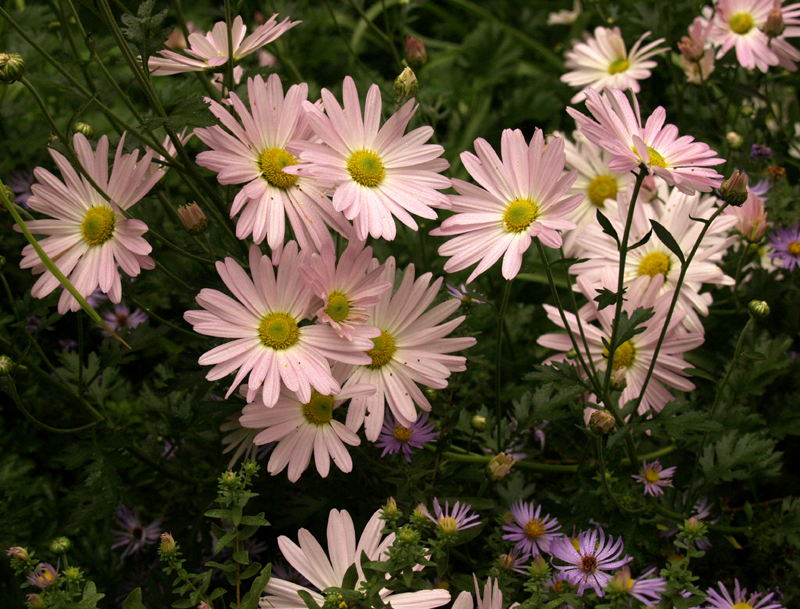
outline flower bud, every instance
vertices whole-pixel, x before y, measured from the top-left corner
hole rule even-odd
[[[531,578],[540,581],[542,581],[548,578],[550,574],[550,566],[541,555],[538,555],[531,563],[529,567],[529,571]]]
[[[421,503],[414,509],[412,513],[411,518],[412,523],[421,526],[430,522],[428,518],[425,513],[425,505]]]
[[[94,137],[94,130],[92,126],[86,123],[82,122],[75,122],[73,125],[73,132],[82,134],[90,139]]]
[[[14,366],[14,362],[10,357],[6,355],[2,355],[0,358],[0,376],[5,376],[10,374],[13,370]],[[27,560],[27,552],[21,548],[15,547],[8,550],[8,554],[11,555],[16,556],[16,554],[11,554],[11,550],[22,550],[25,554],[26,558],[21,560]]]
[[[780,7],[780,3],[776,2],[772,9],[769,12],[764,26],[763,31],[769,38],[774,38],[781,35],[786,28],[783,17],[783,13]]]
[[[683,528],[686,533],[692,535],[696,535],[703,532],[703,529],[707,527],[696,517],[692,516],[684,522]]]
[[[70,540],[66,537],[59,537],[51,542],[50,547],[50,551],[56,555],[60,555],[65,553],[70,550],[71,546]]]
[[[427,61],[427,54],[425,46],[423,42],[412,37],[407,37],[405,47],[405,56],[406,60],[411,67],[417,69],[421,68]]]
[[[382,513],[381,515],[382,519],[388,522],[393,522],[399,517],[400,513],[397,507],[396,502],[393,497],[390,497],[385,504],[382,509]]]
[[[593,431],[600,432],[604,434],[607,434],[613,430],[616,424],[613,414],[607,410],[603,409],[599,409],[593,411],[590,417],[589,426]]]
[[[5,63],[0,71],[0,81],[10,84],[16,82],[23,76],[25,69],[25,63],[23,57],[17,53],[11,53],[7,55]]]
[[[622,593],[628,593],[632,587],[634,582],[630,574],[630,569],[626,566],[615,573],[608,585],[608,589],[613,592]]]
[[[64,573],[64,575],[68,581],[77,582],[81,580],[83,576],[79,568],[75,567],[69,567]]]
[[[768,304],[764,301],[756,300],[752,300],[748,305],[748,310],[750,314],[753,318],[760,319],[766,318],[770,313],[770,308]]]
[[[573,360],[577,359],[578,355],[578,353],[576,349],[575,348],[571,348],[566,354],[566,358],[572,360]]]
[[[487,427],[487,421],[486,417],[479,415],[474,415],[470,421],[470,425],[473,430],[478,431],[484,431]]]
[[[611,387],[616,391],[623,391],[627,386],[627,368],[620,368],[613,371],[611,377]]]
[[[237,474],[232,471],[227,471],[222,474],[221,479],[221,483],[225,485],[230,487],[234,486],[237,482]]]
[[[397,95],[402,98],[414,97],[419,89],[419,83],[415,74],[411,68],[406,67],[396,79],[394,82],[394,90]]]
[[[435,400],[438,396],[438,392],[436,389],[429,387],[424,387],[423,392],[427,398],[431,401]]]
[[[58,570],[48,563],[40,563],[33,572],[28,575],[27,579],[28,583],[40,588],[44,588],[54,584],[58,577]]]
[[[740,149],[744,142],[744,138],[735,131],[731,131],[726,134],[726,139],[729,146],[733,149]]]
[[[47,606],[39,594],[27,594],[27,604],[30,609],[43,609]]]
[[[177,546],[175,541],[171,533],[165,532],[160,535],[160,549],[163,556],[172,556],[176,552]]]
[[[690,62],[697,62],[703,57],[705,50],[701,41],[695,40],[688,36],[683,36],[681,40],[676,43],[683,57]]]
[[[195,202],[188,205],[178,207],[178,214],[185,230],[191,235],[198,235],[204,232],[208,225],[208,220],[204,213],[197,203]]]
[[[728,180],[727,180],[720,186],[719,191],[720,197],[731,206],[740,207],[747,200],[748,194],[747,185],[748,187],[748,177],[746,173],[741,173],[737,168]]]
[[[494,481],[500,480],[507,476],[515,462],[516,462],[511,455],[507,456],[502,452],[492,458],[486,467],[486,472],[489,478]]]
[[[249,476],[253,476],[257,474],[261,467],[253,460],[249,460],[251,461],[246,462],[243,469],[244,473]]]
[[[29,554],[25,548],[17,546],[9,548],[6,553],[10,558],[21,561],[27,561],[29,558]],[[7,356],[2,356],[0,359],[5,358]]]
[[[419,532],[407,525],[402,527],[398,533],[397,538],[399,545],[403,546],[408,546],[416,544],[419,540],[420,536]]]

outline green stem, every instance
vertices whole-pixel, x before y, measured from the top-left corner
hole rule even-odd
[[[145,311],[149,316],[179,332],[180,332],[193,338],[197,338],[196,334],[190,331],[184,329],[174,323],[167,320],[158,315],[129,294],[126,294],[126,299],[130,301],[139,308]]]
[[[597,462],[600,476],[603,487],[606,494],[619,509],[625,512],[632,513],[641,513],[647,510],[645,508],[631,509],[621,504],[609,487],[605,467],[605,459],[603,447],[603,438],[598,436],[597,441],[598,458]]]
[[[368,25],[387,45],[391,51],[398,67],[402,68],[402,61],[392,41],[388,36],[388,35],[375,25],[373,21],[358,4],[358,3],[353,0],[349,0],[350,5],[358,12],[361,17]]]
[[[501,304],[498,314],[498,325],[495,374],[496,376],[495,390],[496,404],[495,409],[497,440],[497,452],[501,452],[501,432],[502,410],[501,396],[502,378],[502,360],[501,362],[504,323],[504,319],[507,309],[511,291],[512,279],[506,281],[506,283],[503,293]]]
[[[579,311],[574,291],[572,286],[571,277],[568,266],[564,263],[566,286],[570,297],[572,308],[575,313],[576,321],[578,328],[585,350],[591,371],[594,378],[599,378],[593,360],[589,355],[589,347],[587,339],[584,332],[582,320],[578,312]],[[562,260],[566,258],[562,246],[559,250]]]
[[[9,378],[7,384],[10,390],[9,392],[15,404],[27,419],[46,430],[54,433],[67,434],[77,433],[91,428],[97,425],[101,421],[96,421],[79,427],[68,429],[62,429],[53,427],[42,422],[35,418],[25,407],[17,391],[15,382]]]

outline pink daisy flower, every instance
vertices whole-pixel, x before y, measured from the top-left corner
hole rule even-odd
[[[162,172],[148,173],[153,155],[149,152],[139,161],[137,151],[123,155],[124,136],[120,139],[110,176],[108,164],[108,138],[102,135],[94,152],[84,134],[76,133],[73,137],[74,148],[79,161],[94,181],[109,197],[114,204],[109,204],[84,177],[78,174],[63,155],[51,148],[50,153],[62,174],[63,182],[43,168],[35,168],[34,174],[38,182],[31,187],[33,194],[28,200],[30,209],[50,216],[54,219],[29,221],[26,225],[32,233],[48,235],[40,244],[46,253],[85,299],[99,287],[115,304],[121,301],[121,281],[118,267],[133,278],[143,269],[153,269],[155,265],[148,255],[153,249],[143,237],[148,225],[139,220],[125,218],[120,211],[128,209],[145,196],[162,176]],[[44,298],[60,285],[54,275],[48,271],[31,245],[26,245],[22,252],[21,268],[31,268],[34,274],[42,274],[31,290],[33,297]],[[59,314],[79,310],[80,304],[64,289],[58,303]]]
[[[742,609],[746,607],[753,609],[783,609],[783,605],[775,599],[775,593],[773,592],[764,595],[764,593],[754,593],[748,596],[746,588],[741,588],[738,579],[734,579],[734,592],[732,596],[724,584],[718,581],[719,592],[713,588],[707,590],[707,604],[703,609]]]
[[[256,245],[251,246],[249,256],[252,280],[232,257],[216,264],[217,271],[235,299],[213,289],[202,289],[196,300],[205,310],[185,312],[184,317],[199,334],[234,339],[209,351],[199,358],[200,365],[215,365],[205,377],[212,382],[236,371],[236,376],[225,397],[229,396],[249,373],[246,395],[247,402],[252,402],[260,391],[263,404],[270,409],[279,400],[281,384],[295,393],[303,403],[311,402],[312,388],[322,395],[337,395],[342,388],[333,376],[327,359],[352,364],[364,364],[370,361],[364,352],[373,344],[367,338],[350,341],[340,338],[329,325],[299,325],[310,316],[311,292],[299,276],[298,267],[302,262],[295,241],[286,244],[277,273],[269,257],[263,256]]]
[[[557,532],[561,527],[556,518],[552,518],[549,514],[541,516],[542,505],[537,505],[534,510],[534,503],[517,500],[511,507],[512,522],[503,525],[503,530],[507,532],[502,538],[516,543],[515,547],[529,556],[535,556],[548,551],[551,543],[559,534]]]
[[[532,238],[537,237],[548,247],[559,248],[563,242],[559,230],[575,228],[575,224],[562,217],[577,208],[583,198],[579,195],[564,196],[578,177],[575,171],[564,173],[565,156],[563,139],[555,137],[545,146],[542,130],[536,129],[529,146],[520,130],[503,130],[501,145],[502,160],[485,140],[478,138],[474,143],[477,156],[465,151],[461,155],[462,162],[480,187],[454,178],[453,186],[460,196],[451,196],[454,215],[444,220],[441,226],[429,234],[436,236],[460,235],[439,247],[439,255],[452,257],[444,266],[446,272],[455,272],[479,263],[466,282],[469,283],[503,256],[502,273],[504,278],[511,279],[520,271],[524,252],[530,247]]]
[[[551,546],[551,552],[554,557],[568,564],[565,565],[553,565],[559,570],[561,575],[573,585],[578,587],[577,594],[581,596],[586,588],[592,587],[599,596],[604,596],[604,589],[611,580],[611,576],[606,571],[618,568],[631,561],[632,557],[626,555],[622,556],[624,550],[622,539],[618,538],[615,544],[613,536],[606,539],[603,529],[595,529],[590,531],[581,532],[575,542],[565,535],[554,540]]]
[[[449,167],[449,163],[440,157],[445,150],[439,145],[423,144],[433,135],[433,127],[427,126],[418,128],[407,134],[403,134],[417,107],[413,99],[408,101],[379,129],[382,105],[379,87],[372,84],[367,95],[363,119],[357,90],[353,79],[347,76],[343,87],[344,109],[327,89],[322,90],[323,110],[307,101],[303,104],[309,121],[322,143],[305,141],[296,143],[295,148],[304,162],[310,163],[309,167],[294,167],[287,171],[298,176],[307,173],[334,183],[333,207],[353,221],[357,240],[365,241],[368,236],[393,240],[397,234],[393,216],[412,229],[418,230],[411,213],[431,220],[438,218],[432,207],[449,208],[449,199],[437,190],[450,188],[450,180],[438,174]]]
[[[432,275],[428,272],[415,280],[415,265],[409,265],[395,294],[388,291],[381,294],[379,303],[368,309],[368,323],[379,330],[380,335],[372,339],[371,348],[365,351],[370,361],[354,369],[346,385],[364,383],[376,386],[377,394],[367,397],[357,397],[352,400],[347,412],[347,426],[355,433],[364,423],[367,439],[373,442],[377,441],[384,419],[384,412],[386,403],[399,424],[409,428],[417,418],[416,405],[426,412],[432,407],[416,383],[437,389],[444,389],[451,373],[465,370],[465,357],[448,354],[473,346],[476,341],[470,337],[445,338],[466,319],[463,315],[442,324],[460,305],[460,301],[450,299],[426,311],[438,294],[442,281],[441,277],[431,284]],[[389,257],[379,279],[395,285],[395,260]]]
[[[479,583],[476,576],[473,574],[477,604],[478,609],[502,609],[503,605],[503,595],[500,589],[498,579],[487,578],[484,588],[483,595],[481,598]],[[471,593],[467,591],[463,591],[457,598],[453,605],[453,609],[473,609],[474,605]]]
[[[596,120],[591,119],[573,108],[567,108],[567,112],[574,118],[579,128],[588,139],[614,155],[608,167],[619,174],[636,170],[643,162],[647,167],[649,173],[657,175],[687,194],[694,194],[695,190],[708,191],[720,185],[722,176],[708,167],[724,163],[707,144],[696,142],[692,136],[678,137],[678,129],[673,124],[664,125],[666,113],[663,107],[658,107],[643,127],[637,97],[633,94],[634,105],[633,109],[624,92],[614,89],[606,91],[602,96],[592,89],[588,88],[586,106]]]
[[[751,243],[758,243],[763,237],[770,224],[767,220],[767,213],[765,209],[765,199],[761,197],[750,188],[748,191],[748,198],[742,206],[738,207],[729,206],[724,210],[723,215],[729,215],[736,219],[735,229],[743,238]]]
[[[351,231],[349,224],[334,210],[330,201],[321,191],[317,180],[307,176],[291,175],[283,171],[284,167],[297,164],[297,159],[286,149],[295,141],[310,137],[310,130],[302,111],[302,103],[307,97],[307,84],[291,86],[284,97],[282,84],[277,74],[272,74],[265,85],[261,76],[248,80],[249,110],[234,92],[230,94],[230,101],[239,118],[238,122],[228,109],[213,100],[207,99],[212,112],[231,133],[217,126],[194,130],[195,135],[213,150],[201,152],[197,157],[198,164],[218,173],[220,184],[246,184],[234,198],[230,212],[231,218],[242,211],[236,227],[236,236],[242,240],[251,234],[255,243],[260,243],[266,238],[273,251],[283,246],[286,215],[301,249],[320,249],[330,238],[328,225],[347,237]]]
[[[633,478],[644,485],[644,494],[658,497],[664,494],[663,487],[673,487],[672,478],[677,468],[675,467],[664,469],[659,460],[657,459],[648,465],[645,458],[639,475],[632,475]]]

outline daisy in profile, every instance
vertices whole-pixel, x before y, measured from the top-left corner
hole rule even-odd
[[[291,143],[310,137],[311,133],[302,111],[302,104],[306,99],[308,89],[306,83],[290,86],[285,97],[279,75],[273,73],[265,83],[260,75],[248,80],[249,110],[234,92],[230,94],[230,100],[239,120],[224,106],[207,98],[212,112],[228,131],[219,126],[195,129],[196,136],[213,150],[198,153],[196,163],[218,173],[219,184],[245,184],[234,198],[230,212],[231,218],[240,213],[235,235],[242,240],[251,234],[255,243],[260,243],[266,238],[273,251],[281,248],[284,241],[286,215],[301,249],[319,250],[330,238],[328,226],[348,237],[351,231],[349,224],[334,210],[330,201],[323,193],[317,180],[309,176],[290,175],[282,170],[299,162],[287,149]]]
[[[762,593],[754,593],[748,596],[746,588],[741,588],[737,578],[735,578],[733,596],[722,582],[718,582],[719,591],[713,588],[708,588],[707,593],[706,604],[703,609],[743,609],[747,607],[751,609],[784,609],[782,604],[775,599],[775,593],[772,592],[765,595]]]
[[[795,223],[790,227],[781,227],[775,230],[770,237],[770,244],[773,250],[769,255],[769,258],[777,260],[781,262],[781,267],[792,271],[800,268],[800,224]]]
[[[412,450],[418,450],[422,448],[424,443],[433,442],[439,434],[435,429],[435,424],[428,423],[429,413],[423,413],[410,427],[406,427],[396,422],[391,413],[387,413],[386,419],[377,442],[376,446],[384,449],[380,457],[401,452],[410,464]]]
[[[188,36],[188,48],[184,48],[188,56],[169,50],[158,51],[161,57],[150,57],[147,65],[153,76],[169,75],[187,72],[195,72],[215,69],[226,64],[229,59],[229,48],[226,22],[222,21],[216,23],[211,32],[204,35],[198,31]],[[252,53],[281,36],[284,32],[301,22],[291,22],[288,17],[278,24],[275,13],[269,20],[256,28],[250,36],[245,37],[246,29],[241,16],[237,16],[231,25],[232,58],[236,61]]]
[[[556,532],[562,528],[556,518],[552,518],[549,514],[541,517],[542,505],[537,505],[534,510],[534,503],[519,500],[510,506],[513,521],[502,525],[503,530],[507,532],[502,538],[516,543],[515,547],[521,550],[525,555],[534,556],[549,552],[550,543],[560,534]]]
[[[567,108],[567,112],[574,118],[579,128],[588,139],[613,155],[608,168],[618,173],[626,173],[636,170],[640,164],[645,164],[649,173],[657,175],[687,194],[694,194],[695,190],[708,191],[720,185],[722,176],[709,167],[724,163],[707,144],[696,142],[692,136],[678,137],[678,128],[670,124],[664,125],[666,113],[663,107],[658,107],[643,125],[636,96],[632,93],[634,104],[632,108],[625,93],[617,89],[606,90],[602,96],[591,88],[586,90],[586,105],[595,120],[572,108]]]
[[[263,404],[269,409],[278,402],[281,385],[295,392],[303,403],[311,402],[312,390],[324,395],[334,395],[340,392],[340,385],[332,375],[328,359],[351,364],[369,363],[369,357],[364,353],[372,344],[368,338],[350,341],[341,338],[328,326],[322,324],[301,326],[301,322],[310,317],[311,293],[299,275],[298,269],[301,262],[296,243],[292,241],[285,246],[277,271],[270,258],[261,254],[258,246],[252,245],[248,254],[252,279],[232,257],[216,264],[217,271],[235,299],[216,290],[204,288],[196,298],[204,310],[187,311],[184,316],[197,333],[223,338],[234,339],[212,349],[199,358],[200,365],[215,365],[205,378],[214,382],[236,371],[234,380],[225,397],[229,396],[249,373],[246,398],[251,403],[260,392]]]
[[[471,514],[472,509],[470,505],[456,502],[451,510],[447,500],[443,509],[437,498],[434,498],[433,505],[435,516],[428,512],[427,508],[422,509],[423,514],[435,524],[436,524],[441,534],[446,535],[454,535],[458,532],[481,524],[480,518],[478,514]]]
[[[561,76],[561,81],[581,90],[571,99],[571,103],[578,103],[584,99],[586,89],[591,87],[598,91],[609,89],[632,90],[635,94],[640,91],[639,81],[650,77],[651,71],[658,63],[649,59],[670,49],[658,46],[665,41],[660,39],[641,45],[651,32],[644,33],[628,52],[619,28],[607,28],[600,26],[595,29],[593,37],[587,37],[586,41],[576,43],[571,51],[567,52],[565,66],[573,70]]]
[[[303,103],[309,121],[321,143],[306,141],[295,143],[302,161],[311,165],[295,167],[288,171],[296,175],[310,174],[334,183],[333,207],[354,223],[355,235],[359,241],[366,241],[368,236],[393,240],[396,234],[394,218],[416,231],[418,226],[410,214],[436,220],[435,207],[449,208],[449,198],[437,191],[450,187],[450,179],[439,174],[450,166],[447,160],[440,158],[444,151],[443,147],[425,143],[434,132],[431,126],[420,127],[407,134],[403,134],[417,107],[413,99],[409,100],[380,128],[382,102],[378,85],[372,85],[367,94],[363,118],[357,89],[352,77],[346,76],[343,87],[344,108],[328,89],[322,89],[323,109],[307,101]]]
[[[259,602],[260,609],[306,609],[306,604],[298,594],[299,590],[307,592],[319,606],[325,605],[326,598],[319,592],[331,587],[341,587],[347,570],[355,563],[359,578],[354,586],[356,590],[366,581],[361,566],[362,551],[370,561],[388,560],[388,550],[395,538],[394,532],[383,538],[381,532],[384,526],[380,509],[371,517],[358,541],[352,519],[346,510],[339,511],[334,509],[330,511],[327,530],[328,554],[306,528],[298,531],[299,546],[285,536],[278,537],[278,545],[288,563],[310,582],[314,590],[276,577],[270,579]],[[447,590],[435,589],[403,593],[396,593],[384,588],[379,593],[382,599],[396,609],[432,609],[450,602],[450,594]]]
[[[152,155],[149,151],[140,161],[139,153],[123,154],[124,134],[119,143],[110,176],[108,165],[109,144],[106,135],[100,138],[95,152],[86,137],[80,133],[74,133],[73,144],[78,160],[97,185],[106,193],[112,202],[107,202],[83,176],[79,176],[64,156],[53,149],[49,150],[63,177],[63,182],[40,166],[33,171],[38,182],[31,187],[33,194],[27,201],[30,209],[48,215],[53,219],[28,221],[26,225],[32,233],[48,235],[40,243],[45,252],[85,299],[98,288],[114,303],[121,302],[121,280],[118,267],[131,277],[137,276],[142,269],[153,269],[155,264],[148,254],[153,250],[143,236],[148,226],[140,220],[125,218],[120,211],[128,209],[146,195],[162,176],[161,172],[150,173]],[[48,271],[31,245],[26,245],[22,252],[21,268],[31,268],[34,274],[42,274],[30,291],[34,297],[43,298],[59,286],[60,282]],[[64,289],[57,305],[59,314],[80,309],[79,302]]]
[[[657,606],[660,601],[662,593],[666,590],[666,583],[664,579],[660,577],[648,577],[656,571],[656,568],[651,569],[635,579],[631,577],[630,568],[626,565],[612,577],[606,589],[613,594],[627,595],[632,597],[639,601],[646,607]]]
[[[664,487],[673,487],[672,478],[677,468],[675,467],[664,469],[658,459],[649,464],[644,458],[642,468],[639,475],[632,475],[633,478],[644,485],[644,494],[658,497],[664,494]]]
[[[499,583],[498,579],[487,578],[484,588],[483,597],[481,597],[479,584],[476,576],[473,574],[478,609],[502,609],[503,605],[503,595],[499,587]],[[474,606],[471,593],[464,591],[457,598],[453,605],[453,609],[473,609]]]
[[[751,243],[756,243],[760,242],[770,224],[767,220],[767,213],[765,209],[765,203],[766,199],[758,195],[753,188],[749,188],[748,197],[743,205],[739,207],[728,206],[722,214],[730,215],[736,218],[735,230],[740,234],[742,238]]]
[[[602,529],[580,532],[575,545],[568,536],[564,535],[554,540],[550,546],[553,557],[565,563],[564,565],[557,564],[553,565],[560,571],[559,575],[578,587],[577,594],[581,596],[586,588],[593,588],[598,596],[604,596],[604,589],[613,577],[607,571],[619,568],[632,560],[631,556],[623,555],[624,549],[621,537],[615,542],[612,536],[607,539]]]
[[[577,177],[577,171],[564,172],[565,158],[563,138],[554,137],[545,147],[543,132],[536,129],[529,146],[520,130],[503,130],[501,145],[502,160],[485,140],[478,138],[474,143],[477,156],[465,151],[461,155],[462,163],[481,187],[454,178],[453,187],[460,195],[451,196],[454,215],[446,219],[440,227],[429,233],[435,236],[459,235],[439,247],[439,255],[452,257],[444,266],[446,272],[456,272],[478,263],[468,279],[469,283],[503,257],[502,274],[505,279],[513,279],[520,270],[524,253],[530,246],[533,237],[539,238],[547,247],[558,248],[563,244],[559,230],[573,229],[576,225],[563,217],[577,208],[583,198],[578,194],[567,196]]]

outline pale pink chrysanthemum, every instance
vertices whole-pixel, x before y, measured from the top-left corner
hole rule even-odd
[[[483,597],[481,597],[479,584],[476,576],[473,574],[477,604],[478,609],[502,609],[503,605],[503,595],[500,589],[498,579],[488,578],[484,586]],[[467,591],[463,591],[457,598],[453,605],[453,609],[473,609],[474,606],[471,593]]]
[[[364,424],[367,439],[374,442],[378,439],[384,419],[384,411],[386,403],[399,424],[409,428],[417,418],[415,404],[425,411],[430,411],[432,407],[416,383],[437,389],[445,389],[450,373],[465,370],[466,357],[449,354],[473,346],[476,341],[470,337],[445,338],[465,320],[463,316],[444,322],[461,305],[459,300],[450,299],[426,311],[438,294],[442,281],[441,277],[431,284],[432,275],[428,272],[416,279],[414,265],[409,265],[396,292],[387,291],[381,294],[379,303],[368,309],[368,324],[379,329],[380,335],[372,340],[370,349],[366,353],[371,361],[354,369],[346,385],[361,383],[371,384],[378,389],[374,396],[353,398],[348,409],[347,424],[354,433]],[[395,260],[389,257],[379,279],[395,285]]]
[[[563,173],[565,162],[563,138],[553,137],[545,147],[543,132],[537,128],[528,146],[521,130],[503,130],[501,145],[502,161],[485,139],[479,138],[474,143],[477,156],[465,151],[461,155],[462,163],[481,187],[454,178],[453,186],[459,195],[451,196],[454,215],[446,219],[441,226],[429,234],[436,236],[460,235],[439,247],[439,255],[452,256],[443,267],[448,272],[456,272],[479,262],[468,279],[468,284],[503,256],[502,273],[504,278],[511,279],[520,271],[524,252],[529,248],[532,238],[537,237],[548,247],[559,248],[563,239],[558,231],[575,228],[575,224],[563,217],[580,205],[583,195],[564,196],[578,177],[576,171]]]
[[[388,560],[388,551],[395,538],[394,532],[383,538],[381,534],[384,525],[380,510],[371,517],[358,541],[352,519],[346,510],[338,511],[334,509],[330,512],[327,529],[328,555],[319,543],[305,528],[298,531],[299,546],[285,536],[278,537],[278,545],[288,563],[310,582],[315,589],[310,589],[286,580],[274,577],[269,582],[259,603],[260,609],[306,609],[306,605],[297,592],[306,591],[320,607],[325,603],[325,597],[319,592],[331,587],[342,587],[345,574],[354,563],[358,573],[355,589],[367,580],[361,568],[362,551],[370,561]],[[450,602],[450,592],[441,589],[396,593],[384,588],[379,593],[380,597],[395,609],[432,609]]]
[[[688,36],[683,36],[677,45],[681,53],[681,60],[683,68],[689,82],[699,85],[706,81],[715,68],[715,51],[709,38],[712,26],[708,19],[697,16],[688,29]]]
[[[290,87],[285,97],[279,76],[273,73],[265,84],[260,75],[248,80],[249,110],[234,92],[229,97],[239,118],[238,122],[227,108],[207,98],[211,111],[231,133],[218,126],[196,129],[194,134],[213,150],[201,152],[197,157],[198,164],[218,173],[220,184],[246,184],[235,196],[230,211],[231,217],[242,211],[236,227],[236,236],[242,240],[251,234],[255,243],[261,243],[265,238],[272,249],[280,249],[284,240],[286,215],[301,249],[318,249],[330,239],[328,225],[348,237],[350,226],[322,192],[315,178],[304,175],[291,175],[283,171],[284,167],[297,164],[297,159],[287,149],[293,141],[310,137],[310,130],[302,110],[302,102],[306,99],[308,86],[304,83]]]
[[[341,336],[349,340],[356,336],[365,336],[364,332],[370,332],[370,338],[375,336],[373,330],[365,325],[368,318],[367,308],[378,304],[380,295],[394,286],[387,281],[378,281],[384,267],[372,267],[372,247],[364,247],[364,243],[352,241],[337,261],[333,246],[323,247],[320,254],[313,253],[300,270],[314,294],[322,300],[322,305],[316,314],[318,320],[331,326]]]
[[[147,194],[164,173],[150,172],[152,155],[149,151],[139,160],[139,153],[123,154],[124,136],[120,139],[110,176],[108,164],[108,138],[102,135],[94,152],[84,134],[76,133],[73,138],[75,152],[80,163],[92,179],[111,199],[111,204],[98,193],[85,177],[77,173],[62,154],[51,149],[50,153],[62,174],[63,182],[41,167],[35,169],[34,174],[38,182],[31,187],[33,194],[28,200],[30,209],[50,216],[54,219],[29,221],[25,224],[32,233],[48,235],[40,244],[45,252],[85,299],[99,287],[114,304],[121,301],[121,281],[118,267],[131,277],[137,276],[142,269],[153,269],[155,265],[148,255],[152,249],[143,236],[148,229],[146,224],[140,220],[125,218],[120,210],[127,210]],[[34,274],[42,274],[31,290],[33,297],[44,298],[60,285],[54,275],[48,271],[31,245],[26,245],[22,252],[21,268],[31,268]],[[59,314],[79,310],[80,304],[64,289],[58,303]]]
[[[169,75],[187,72],[194,72],[217,68],[226,64],[229,59],[229,48],[226,22],[216,22],[212,31],[204,35],[199,32],[190,34],[188,40],[189,47],[184,50],[189,56],[170,50],[159,51],[160,57],[149,57],[148,66],[153,76]],[[231,25],[232,56],[235,62],[276,39],[289,29],[300,23],[300,21],[291,21],[287,18],[277,24],[277,14],[273,14],[268,21],[256,28],[251,35],[245,38],[246,29],[241,16],[237,16]]]
[[[236,371],[235,379],[227,393],[226,399],[249,373],[246,396],[248,402],[253,401],[261,388],[261,398],[266,407],[271,407],[278,401],[281,385],[295,392],[303,402],[311,401],[312,389],[322,394],[331,395],[339,393],[342,388],[332,375],[328,359],[351,364],[369,363],[370,358],[363,353],[373,345],[367,338],[348,341],[338,336],[331,327],[319,324],[299,326],[303,320],[309,319],[312,294],[299,275],[298,269],[303,260],[299,255],[296,242],[292,241],[286,245],[276,272],[270,257],[263,256],[256,245],[251,246],[249,256],[252,279],[232,257],[216,264],[217,271],[235,299],[216,290],[205,288],[197,295],[197,301],[205,310],[187,311],[183,316],[199,334],[235,339],[212,349],[199,358],[200,365],[215,365],[205,378],[212,381],[220,379]]]
[[[331,459],[340,470],[346,473],[352,471],[352,460],[345,445],[356,446],[360,444],[360,438],[343,424],[333,418],[333,412],[347,400],[355,396],[373,395],[375,388],[369,385],[350,385],[335,395],[323,395],[314,391],[308,403],[301,400],[295,392],[282,387],[280,396],[274,406],[268,408],[259,397],[245,407],[239,420],[243,427],[261,430],[255,437],[254,444],[261,445],[273,442],[278,443],[271,453],[268,468],[269,474],[276,475],[288,467],[288,477],[291,482],[296,482],[309,465],[313,454],[316,468],[321,477],[328,477]],[[340,385],[346,380],[350,367],[338,363],[333,370],[333,376]],[[243,385],[242,392],[247,393]]]
[[[767,214],[764,204],[765,200],[754,193],[752,189],[748,189],[748,198],[742,206],[738,207],[728,206],[723,213],[736,218],[735,228],[744,239],[752,243],[757,243],[761,240],[770,224],[767,220]]]
[[[614,89],[605,91],[602,96],[592,89],[587,89],[586,105],[596,121],[572,108],[567,108],[568,113],[574,118],[579,128],[588,139],[611,153],[614,157],[609,164],[610,169],[619,173],[634,171],[642,162],[646,165],[649,173],[657,175],[687,194],[693,194],[696,190],[707,191],[720,185],[722,176],[709,167],[724,163],[708,145],[694,140],[691,136],[678,136],[678,128],[670,124],[664,125],[666,113],[663,107],[658,106],[643,127],[637,97],[632,93],[634,104],[632,108],[624,92]]]
[[[628,52],[619,28],[607,28],[600,26],[594,30],[594,37],[587,36],[585,42],[577,42],[571,51],[567,52],[565,66],[573,70],[561,76],[562,81],[581,90],[571,99],[571,103],[578,103],[584,99],[586,89],[591,87],[598,91],[609,89],[631,90],[637,94],[640,90],[639,81],[650,77],[652,69],[658,64],[649,58],[668,51],[668,47],[658,47],[665,39],[659,39],[642,46],[643,41],[649,36],[651,32],[644,33]]]
[[[379,129],[382,103],[379,86],[372,85],[367,94],[363,119],[357,90],[353,79],[347,76],[343,87],[344,109],[327,89],[322,90],[323,109],[308,102],[303,103],[309,121],[321,144],[307,141],[296,143],[294,147],[299,153],[301,160],[311,165],[290,168],[288,172],[300,175],[307,173],[334,183],[333,207],[354,223],[356,239],[364,242],[368,236],[393,240],[396,234],[395,218],[416,231],[417,225],[411,214],[430,219],[437,219],[434,207],[449,208],[449,199],[437,190],[449,188],[450,180],[439,173],[450,166],[445,159],[439,158],[444,151],[440,145],[424,144],[434,132],[431,126],[420,127],[407,134],[403,134],[417,107],[413,99],[408,101]]]

